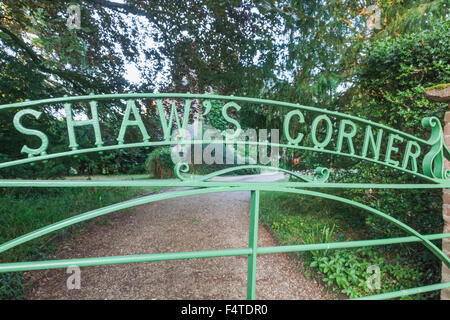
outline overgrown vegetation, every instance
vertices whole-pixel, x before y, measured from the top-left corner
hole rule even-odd
[[[174,165],[172,161],[171,156],[170,148],[167,147],[163,148],[155,148],[147,157],[145,164],[146,169],[149,174],[158,179],[166,178],[170,178],[174,177]]]
[[[368,247],[353,249],[319,250],[298,253],[303,263],[305,274],[319,274],[325,285],[335,292],[345,294],[351,298],[421,286],[439,282],[440,273],[435,270],[429,270],[427,266],[421,265],[427,252],[423,250],[418,251],[415,245],[409,244],[402,245],[390,245],[379,247]],[[325,199],[308,197],[292,194],[263,192],[261,196],[261,218],[265,226],[273,231],[282,245],[308,244],[370,239],[369,234],[370,227],[366,223],[367,212],[352,210],[347,206]],[[377,265],[380,269],[381,286],[378,290],[369,278],[374,274],[368,271],[368,266]],[[427,298],[436,298],[436,292],[425,295],[418,295],[406,298],[422,299]],[[374,287],[373,291],[368,287],[368,283]]]
[[[449,54],[450,32],[450,21],[436,21],[430,29],[393,38],[389,37],[376,42],[367,49],[368,54],[361,64],[357,75],[361,90],[353,96],[350,106],[352,113],[402,130],[417,136],[429,136],[421,126],[417,125],[423,117],[434,116],[443,121],[446,104],[430,102],[424,98],[424,88],[437,84],[450,82],[450,58]],[[440,189],[411,190],[407,191],[378,189],[360,190],[344,190],[341,195],[382,211],[407,224],[422,234],[438,233],[442,232],[443,223],[442,214],[442,194]],[[425,247],[419,244],[413,244],[406,246],[395,246],[384,253],[389,254],[399,254],[410,265],[414,265],[421,275],[419,284],[431,284],[440,282],[441,264]],[[367,163],[361,162],[353,165],[359,174],[344,173],[335,178],[340,182],[356,182],[413,184],[422,182],[416,178]],[[369,238],[383,238],[400,236],[405,234],[383,220],[369,216],[364,220]],[[431,296],[436,297],[437,291]]]

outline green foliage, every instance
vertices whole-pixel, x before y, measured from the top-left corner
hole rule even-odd
[[[0,276],[0,300],[13,299],[17,300],[21,300],[26,298],[25,291],[25,287],[24,282],[23,273],[19,272],[11,272],[9,273],[2,273]]]
[[[171,151],[169,147],[165,147],[163,148],[157,148],[152,151],[147,157],[145,164],[146,168],[147,168],[147,172],[155,178],[169,178],[174,176],[174,165],[171,156]]]
[[[305,265],[304,273],[309,273],[309,267],[320,275],[324,283],[335,292],[345,294],[351,297],[357,297],[400,290],[439,282],[436,278],[436,270],[429,270],[430,261],[436,262],[420,245],[409,244],[404,246],[398,245],[388,245],[381,247],[370,247],[354,249],[317,250],[298,253]],[[366,239],[370,238],[371,228],[365,224],[366,216],[372,216],[356,210],[350,210],[347,206],[327,200],[291,194],[262,192],[260,209],[261,217],[264,225],[272,230],[282,245],[326,243],[340,241]],[[373,264],[380,268],[381,288],[373,291],[368,288],[367,281],[372,274],[366,269]],[[437,297],[435,292],[424,297],[433,298]],[[414,299],[421,299],[425,296],[413,296]]]
[[[411,189],[407,190],[367,189],[363,191],[356,189],[349,189],[341,192],[346,198],[350,198],[355,201],[366,204],[398,219],[423,234],[439,232],[443,226],[441,214],[442,196],[440,191]],[[335,175],[336,179],[341,182],[353,182],[370,181],[371,183],[384,184],[394,183],[405,184],[419,183],[419,181],[406,175],[400,175],[393,169],[378,166],[374,166],[367,168],[365,163],[359,163],[355,168],[358,173],[342,171],[339,175]],[[375,237],[393,237],[405,235],[405,232],[398,228],[394,228],[388,223],[381,220],[374,216],[367,216],[366,223],[370,228],[368,230],[370,236]],[[351,211],[358,211],[355,209],[348,209]]]
[[[347,295],[351,298],[380,293],[391,292],[415,286],[419,277],[419,272],[414,268],[403,265],[401,259],[397,256],[390,261],[386,259],[384,255],[377,250],[372,248],[361,248],[353,250],[346,249],[338,250],[333,250],[320,255],[313,251],[311,253],[312,257],[309,266],[315,269],[320,273],[324,275],[323,281],[335,291],[339,291]],[[371,290],[367,283],[372,274],[367,271],[370,266],[376,266],[380,268],[380,281],[381,287],[378,289]]]
[[[223,103],[219,101],[215,100],[211,100],[211,104],[212,106],[210,111],[207,116],[207,117],[211,126],[216,129],[221,131],[222,132],[228,129],[229,124],[224,118],[222,114],[222,111]]]
[[[335,226],[334,223],[331,227],[324,225],[321,230],[317,224],[314,229],[306,231],[302,231],[301,240],[302,238],[303,243],[308,244],[326,243],[333,242],[333,235]],[[315,250],[310,252],[315,259],[319,259],[326,256],[328,250]]]
[[[436,116],[441,119],[446,108],[446,104],[429,102],[423,95],[424,87],[450,82],[450,57],[448,53],[450,49],[450,21],[437,22],[431,29],[415,33],[403,35],[397,38],[388,37],[378,41],[367,48],[367,56],[362,62],[357,74],[357,78],[361,89],[353,98],[350,111],[361,117],[377,121],[413,134],[424,134],[423,130],[419,124],[422,118],[428,116]]]
[[[441,233],[443,228],[442,209],[442,195],[440,190],[399,190],[369,189],[364,191],[353,189],[342,191],[341,195],[379,210],[403,222],[422,234]],[[419,242],[406,245],[398,245],[386,246],[382,249],[385,255],[400,255],[405,264],[414,265],[416,270],[420,273],[417,286],[438,283],[441,277],[441,262]],[[350,182],[371,181],[371,183],[420,183],[416,179],[406,176],[400,176],[393,170],[375,166],[368,168],[366,163],[355,166],[358,171],[357,178],[354,173],[341,174],[339,182]],[[406,236],[405,232],[389,223],[372,215],[367,215],[363,220],[364,233],[371,238],[382,238]],[[349,207],[347,212],[355,212],[359,211]],[[442,241],[437,241],[436,245],[440,247]],[[434,292],[431,296],[436,297],[438,293]]]
[[[449,54],[450,32],[448,21],[435,21],[428,29],[410,34],[403,34],[396,38],[389,37],[376,41],[367,48],[366,56],[361,62],[356,78],[358,89],[353,92],[353,97],[346,110],[357,116],[398,128],[413,135],[428,137],[429,133],[420,126],[421,118],[429,116],[435,116],[442,120],[447,106],[442,103],[432,103],[425,99],[423,92],[424,88],[450,82],[450,58]],[[343,196],[377,209],[407,224],[422,234],[442,233],[442,199],[440,190],[393,190],[373,189],[363,190],[350,189],[340,192]],[[420,274],[420,285],[432,284],[440,281],[441,263],[420,244],[412,244],[407,246],[388,246],[384,248],[386,254],[398,254],[410,265],[415,265]],[[417,178],[400,174],[395,170],[363,162],[353,164],[356,173],[342,171],[334,176],[337,182],[356,182],[413,184],[422,182]],[[366,233],[371,237],[378,238],[405,236],[404,232],[388,223],[373,216],[368,216],[365,220]]]
[[[393,1],[387,0],[377,1],[377,3],[380,7],[385,20],[383,21],[381,30],[377,30],[375,37],[379,39],[383,37],[414,32],[432,28],[433,24],[438,20],[445,20],[449,9],[449,4],[447,0],[431,0],[422,1],[412,0],[408,1],[400,0]]]

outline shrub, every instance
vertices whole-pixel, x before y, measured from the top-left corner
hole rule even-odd
[[[165,147],[166,148],[158,148],[153,150],[147,157],[145,164],[148,173],[154,177],[159,179],[164,178],[169,178],[174,177],[174,166],[173,162],[171,158],[171,152],[169,148]]]
[[[394,38],[388,37],[375,42],[367,47],[366,56],[361,62],[356,77],[357,87],[349,104],[349,109],[354,115],[390,126],[416,136],[428,138],[430,133],[420,125],[421,118],[435,116],[442,120],[447,104],[429,102],[424,96],[424,88],[443,83],[450,83],[450,57],[449,53],[450,33],[450,21],[439,21],[430,29]],[[436,189],[412,190],[387,190],[382,189],[364,190],[349,189],[342,192],[343,196],[377,209],[409,225],[421,233],[441,233],[443,224],[441,210],[442,203],[441,190]],[[414,265],[421,274],[417,286],[440,282],[441,264],[422,244],[412,244],[407,246],[384,246],[385,254],[398,253],[407,264]],[[382,184],[382,183],[415,184],[424,182],[412,176],[401,174],[397,171],[365,162],[359,162],[353,166],[359,174],[349,173],[336,177],[339,182],[357,183],[366,182]],[[371,237],[378,238],[405,236],[404,232],[384,220],[369,214],[365,220],[367,232]],[[435,243],[439,246],[441,241]]]

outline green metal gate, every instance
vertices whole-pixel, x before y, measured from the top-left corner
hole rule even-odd
[[[425,183],[411,184],[334,183],[328,181],[330,170],[320,167],[315,169],[315,178],[275,167],[256,165],[242,165],[222,170],[200,177],[186,176],[190,165],[181,162],[176,164],[175,173],[180,181],[160,180],[89,180],[85,181],[0,179],[0,187],[66,188],[75,187],[191,187],[187,189],[151,195],[126,201],[83,213],[26,234],[0,245],[0,253],[37,238],[77,223],[95,218],[119,210],[161,200],[209,193],[243,191],[251,191],[251,205],[248,247],[222,250],[117,256],[76,259],[5,263],[0,263],[0,272],[9,272],[44,269],[64,268],[75,265],[79,267],[154,261],[248,255],[247,299],[255,299],[257,256],[262,254],[362,247],[413,242],[420,242],[450,268],[450,259],[431,240],[450,238],[450,233],[422,235],[407,225],[387,214],[363,204],[330,194],[314,191],[314,189],[352,188],[357,189],[405,189],[450,188],[450,172],[444,169],[444,158],[450,159],[450,153],[445,145],[440,121],[435,116],[422,119],[422,126],[431,130],[430,138],[426,140],[383,125],[342,113],[311,107],[276,101],[241,97],[198,94],[131,94],[93,95],[57,98],[1,105],[0,110],[15,110],[14,126],[20,134],[37,136],[41,141],[41,147],[34,149],[24,145],[21,152],[27,154],[26,158],[0,163],[0,169],[86,153],[111,151],[119,149],[164,146],[207,144],[214,143],[214,140],[194,139],[172,139],[172,129],[176,123],[178,128],[185,129],[193,106],[204,109],[203,117],[212,109],[212,101],[223,101],[222,113],[225,119],[239,131],[242,126],[227,114],[231,108],[238,112],[244,104],[248,107],[289,108],[282,125],[287,144],[256,141],[237,141],[233,143],[311,151],[358,159],[394,169],[422,179]],[[397,238],[285,246],[257,247],[260,191],[292,193],[329,199],[356,207],[367,213],[383,218],[407,232],[410,236]],[[30,108],[45,106],[65,108],[70,150],[47,155],[49,142],[45,133],[25,127],[21,122],[23,116],[38,119],[42,113]],[[99,102],[121,103],[127,105],[116,145],[103,145],[97,107]],[[237,182],[209,181],[213,178],[227,173],[250,168],[262,168],[282,171],[298,178],[304,182]],[[160,118],[163,140],[151,141],[139,113],[138,98],[142,106],[155,109]],[[450,287],[448,282],[367,297],[363,299],[388,299]],[[305,112],[315,116],[310,128],[311,145],[302,145],[304,134],[300,132],[294,139],[289,131],[291,120],[298,117],[298,124],[306,127]],[[79,150],[74,129],[78,126],[93,126],[95,135],[95,147]],[[87,120],[73,120],[72,108],[73,103],[85,103],[89,105],[92,118]],[[128,126],[135,126],[142,132],[142,142],[124,143],[124,137]],[[364,136],[363,149],[358,153],[352,140],[358,133]],[[184,101],[184,112],[180,123],[175,101]],[[406,143],[401,164],[393,154],[400,152],[399,143]],[[383,136],[387,135],[384,159],[380,158]],[[337,132],[335,148],[329,148],[334,132]],[[320,126],[325,124],[325,137],[317,135]],[[164,103],[171,105],[168,119]],[[333,130],[333,123],[338,124],[338,130]],[[135,120],[129,119],[132,113]],[[373,130],[377,130],[376,138]]]

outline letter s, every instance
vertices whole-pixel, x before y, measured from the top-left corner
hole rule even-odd
[[[21,150],[21,153],[27,153],[29,157],[40,154],[45,156],[48,145],[48,138],[43,132],[36,130],[26,128],[22,125],[20,121],[22,117],[27,114],[31,114],[38,120],[42,113],[31,109],[25,109],[20,111],[14,116],[13,123],[15,128],[21,133],[28,135],[33,135],[39,137],[42,142],[40,147],[36,149],[29,148],[28,146],[24,145]]]

